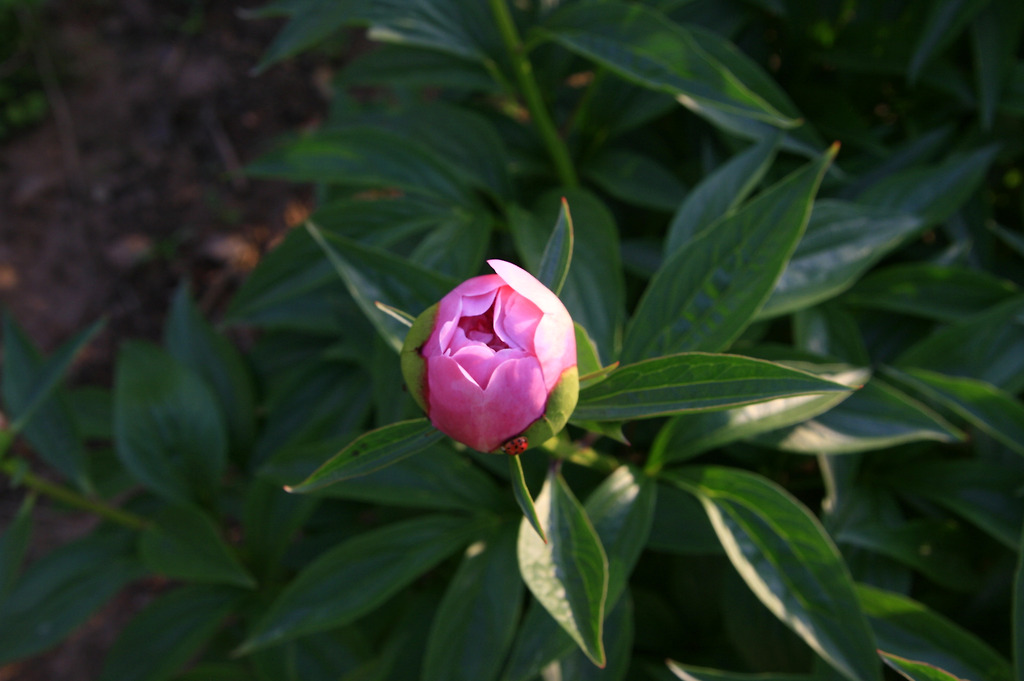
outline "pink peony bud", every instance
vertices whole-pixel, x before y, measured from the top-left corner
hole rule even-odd
[[[530,445],[541,444],[564,427],[577,403],[578,379],[574,326],[571,317],[557,296],[526,271],[501,259],[487,261],[496,274],[476,277],[463,282],[418,318],[408,334],[402,352],[402,371],[413,395],[438,430],[478,451],[495,452],[511,439],[523,436]],[[515,451],[522,449],[524,441],[517,441]]]

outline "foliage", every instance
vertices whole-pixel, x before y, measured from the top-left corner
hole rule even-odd
[[[112,391],[63,385],[60,378],[94,328],[44,358],[9,317],[4,320],[2,471],[29,490],[24,508],[0,536],[0,663],[36,654],[69,634],[127,582],[157,574],[169,581],[109,651],[102,679],[491,679],[747,679],[752,678],[881,680],[884,666],[910,679],[1024,680],[1024,503],[1024,324],[1021,135],[1024,124],[1023,6],[1017,0],[799,3],[786,0],[573,0],[511,3],[504,0],[275,0],[254,14],[288,18],[258,69],[364,26],[375,45],[339,70],[331,118],[320,130],[286,140],[250,165],[251,175],[318,183],[321,202],[307,229],[293,230],[240,287],[219,329],[202,318],[184,288],[174,301],[162,346],[130,340],[121,348]],[[481,272],[485,256],[517,261],[557,290],[577,324],[581,400],[566,432],[508,462],[456,446],[432,429],[402,387],[398,353],[409,322],[459,281]],[[101,516],[97,531],[25,566],[36,493]],[[64,482],[50,483],[11,452],[18,437]],[[224,334],[236,326],[260,331],[244,352]]]

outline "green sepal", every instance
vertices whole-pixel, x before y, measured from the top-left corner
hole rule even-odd
[[[530,447],[542,444],[558,433],[564,428],[575,409],[577,403],[579,391],[579,377],[578,368],[574,365],[563,372],[548,398],[544,414],[524,431],[523,435],[527,438]]]
[[[425,413],[429,413],[428,405],[426,399],[426,362],[420,351],[422,347],[430,337],[434,327],[439,307],[439,302],[428,308],[415,319],[404,341],[400,357],[402,373],[411,395]]]

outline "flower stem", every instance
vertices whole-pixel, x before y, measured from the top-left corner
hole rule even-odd
[[[98,515],[102,518],[132,529],[141,530],[148,526],[149,522],[143,517],[110,505],[100,500],[90,498],[61,485],[53,483],[31,472],[23,461],[10,459],[0,462],[0,470],[10,478],[14,484],[19,484],[70,506]]]
[[[490,0],[490,4],[503,40],[511,58],[517,80],[531,118],[543,140],[551,157],[560,180],[567,187],[578,187],[578,178],[566,144],[559,134],[545,105],[524,45],[519,35],[508,7],[506,0]]]

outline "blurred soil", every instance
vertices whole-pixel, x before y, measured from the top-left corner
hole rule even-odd
[[[322,84],[330,80],[326,59],[308,57],[277,66],[258,76],[250,72],[282,23],[277,20],[246,20],[239,11],[264,4],[259,0],[53,0],[43,6],[30,56],[43,79],[50,111],[45,121],[0,143],[0,302],[46,353],[99,317],[106,317],[106,327],[73,367],[72,382],[110,385],[117,344],[125,338],[159,339],[170,297],[180,282],[188,281],[202,308],[215,319],[240,281],[284,230],[305,218],[312,199],[308,188],[245,178],[239,171],[285,132],[316,126],[327,108]],[[150,598],[154,585],[140,584],[119,595],[60,647],[35,659],[0,668],[0,681],[81,681],[97,678],[103,655],[125,622]],[[89,530],[92,520],[46,508],[37,511],[30,559]],[[13,516],[22,496],[0,480],[0,530]]]

